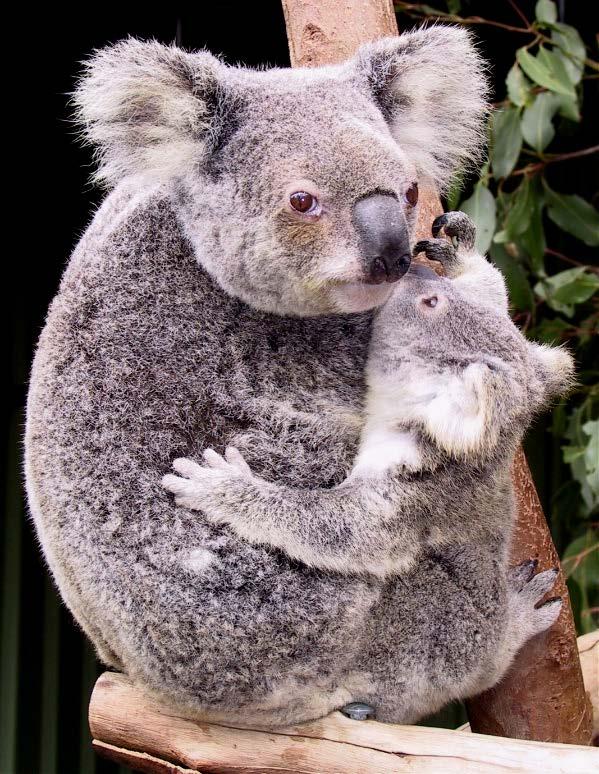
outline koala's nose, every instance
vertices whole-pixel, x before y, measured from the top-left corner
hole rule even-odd
[[[407,272],[411,261],[411,256],[407,226],[401,205],[394,196],[385,194],[372,194],[359,200],[354,206],[353,221],[360,238],[362,255],[366,265],[366,281],[373,284],[379,284],[383,282],[395,282]]]

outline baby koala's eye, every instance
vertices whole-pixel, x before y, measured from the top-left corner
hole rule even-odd
[[[422,304],[430,308],[433,308],[437,306],[439,300],[437,296],[435,295],[431,295],[433,296],[426,297],[422,299]]]
[[[410,185],[410,187],[406,190],[405,197],[407,201],[410,206],[415,206],[418,201],[418,184],[415,182]]]
[[[318,203],[316,198],[311,194],[305,191],[297,191],[290,195],[289,200],[292,207],[297,211],[304,214],[309,213],[315,210]]]

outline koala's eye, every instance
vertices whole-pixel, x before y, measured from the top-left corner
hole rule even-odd
[[[433,308],[437,306],[438,302],[438,297],[435,295],[431,295],[433,296],[423,298],[421,303],[430,308]]]
[[[415,182],[410,185],[410,187],[406,190],[405,197],[407,201],[410,206],[415,206],[418,201],[418,184]]]
[[[317,200],[313,195],[305,191],[297,191],[290,195],[289,200],[292,207],[297,211],[304,214],[313,211],[317,205]]]

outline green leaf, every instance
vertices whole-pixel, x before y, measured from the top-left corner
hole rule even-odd
[[[552,24],[556,22],[557,18],[557,9],[555,3],[550,0],[538,0],[538,1],[535,7],[535,17],[538,22]]]
[[[545,57],[541,58],[532,56],[526,49],[522,48],[517,51],[517,60],[527,76],[537,84],[557,93],[575,98],[576,94],[573,86],[569,80],[562,82],[556,75],[552,67],[556,57],[548,59]]]
[[[526,78],[517,63],[514,63],[507,76],[506,81],[507,93],[511,102],[518,107],[522,107],[529,103],[531,96],[530,88],[531,84]]]
[[[545,204],[544,192],[539,177],[531,179],[528,199],[530,208],[528,227],[521,233],[517,240],[529,257],[532,271],[537,275],[545,275],[544,260],[546,245],[543,223],[543,211]]]
[[[579,458],[584,456],[587,447],[566,446],[568,447],[563,447],[563,458],[564,462],[569,464]]]
[[[461,10],[461,0],[447,0],[447,5],[449,13],[455,15],[459,14]]]
[[[569,317],[573,315],[575,305],[582,303],[590,298],[593,294],[599,290],[599,276],[587,271],[586,267],[582,266],[566,270],[550,277],[545,278],[538,283],[534,289],[538,296],[544,299],[550,307],[565,314]]]
[[[555,23],[553,27],[551,36],[552,40],[559,49],[555,51],[556,55],[560,58],[570,79],[573,84],[578,84],[582,77],[586,55],[586,49],[583,41],[579,33],[574,27],[560,23]]]
[[[546,199],[548,204],[548,214],[552,221],[565,231],[571,234],[590,246],[599,246],[599,212],[588,202],[576,195],[570,195],[560,194],[550,189],[548,185],[544,182]]]
[[[491,158],[493,171],[497,178],[507,177],[514,168],[519,157],[522,145],[522,136],[520,125],[519,111],[515,108],[508,108],[495,112],[493,116],[493,141]]]
[[[597,588],[599,584],[599,539],[590,528],[584,535],[571,542],[563,555],[562,562],[564,571],[568,577],[572,577],[582,588]]]
[[[580,122],[581,117],[578,100],[561,95],[553,95],[558,104],[558,111],[561,116],[575,122]]]
[[[556,51],[553,51],[541,46],[538,52],[537,58],[553,75],[565,88],[571,90],[571,97],[576,98],[576,93],[567,70],[564,65],[563,60]]]
[[[586,448],[584,458],[587,475],[587,482],[594,495],[596,501],[599,502],[599,420],[591,420],[582,425],[582,430],[589,439]]]
[[[588,472],[586,462],[586,458],[582,456],[577,456],[569,463],[574,480],[578,483],[582,499],[589,512],[599,505],[599,501],[596,488],[590,486]],[[582,446],[587,447],[589,443],[589,438],[588,434],[584,432],[582,420],[586,416],[588,403],[586,401],[578,407],[572,411],[565,434],[565,438],[570,441],[570,445],[578,447]]]
[[[513,257],[500,244],[492,243],[490,249],[490,255],[494,263],[501,271],[505,278],[508,289],[511,304],[518,310],[532,310],[534,306],[534,297],[524,269],[520,263]]]
[[[496,204],[493,195],[483,183],[479,181],[476,185],[473,193],[471,197],[462,203],[460,209],[470,216],[477,226],[476,248],[480,253],[486,253],[490,246],[496,222]]]
[[[504,224],[504,228],[511,239],[516,242],[518,236],[528,228],[531,209],[534,205],[533,198],[533,192],[530,178],[525,176],[518,188],[513,192],[509,201],[509,207]]]
[[[536,95],[531,105],[524,110],[521,121],[522,134],[527,143],[541,153],[552,140],[555,134],[552,119],[558,107],[556,100],[556,95],[546,92]]]

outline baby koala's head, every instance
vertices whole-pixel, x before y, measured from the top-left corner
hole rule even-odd
[[[510,447],[521,438],[535,413],[570,387],[573,381],[573,361],[567,350],[539,345],[528,341],[512,322],[505,310],[496,308],[482,295],[456,280],[438,276],[425,266],[413,265],[375,319],[367,370],[369,392],[367,409],[369,416],[379,413],[397,426],[417,427],[445,452],[455,457],[474,456],[478,462],[495,451],[500,440],[507,441]]]

